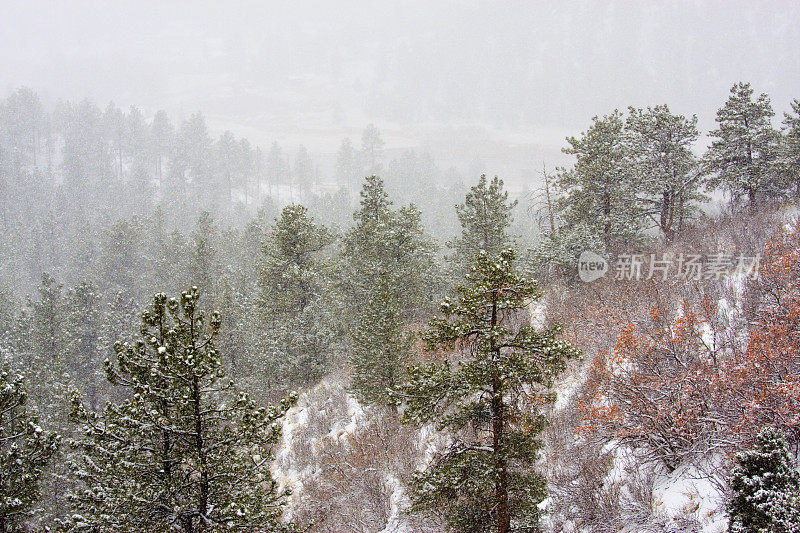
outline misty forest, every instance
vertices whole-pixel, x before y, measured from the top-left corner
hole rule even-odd
[[[515,89],[489,96],[486,87],[447,96],[428,73],[415,82],[381,74],[357,119],[343,119],[344,104],[319,128],[242,125],[212,98],[181,100],[146,80],[124,87],[112,71],[99,85],[47,82],[47,76],[91,79],[90,68],[33,74],[37,55],[24,70],[4,39],[0,139],[0,532],[460,532],[800,532],[800,95],[797,32],[781,27],[793,56],[775,70],[747,69],[752,55],[681,92],[623,78],[626,88],[614,94],[614,62],[597,88],[603,96],[580,100],[581,117],[556,127],[555,156],[531,140],[531,157],[509,132],[537,129],[533,108],[566,105],[555,90],[515,106]],[[424,130],[402,125],[437,122],[442,131],[471,131],[469,140],[407,141]],[[458,129],[454,116],[480,106],[484,130]],[[253,99],[251,93],[239,103],[254,115],[288,100]],[[526,61],[527,45],[508,40],[504,65]],[[319,93],[297,91],[298,105],[319,106]],[[297,78],[277,76],[268,87],[295,87]],[[54,57],[77,62],[78,53],[48,47]],[[453,71],[474,72],[462,54]],[[624,8],[603,15],[625,21]],[[444,113],[434,102],[456,100]],[[662,55],[644,57],[659,68]],[[212,91],[206,83],[185,91]],[[778,3],[765,10],[780,18]]]

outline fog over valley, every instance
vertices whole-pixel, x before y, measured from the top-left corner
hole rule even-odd
[[[536,177],[544,161],[549,167],[570,161],[561,152],[565,137],[587,129],[590,117],[626,107],[667,103],[675,113],[698,114],[700,131],[712,129],[715,110],[733,81],[744,79],[772,97],[778,116],[786,110],[800,79],[800,61],[795,47],[799,34],[800,6],[793,2],[524,2],[249,2],[10,2],[5,3],[0,25],[0,88],[7,92],[25,84],[40,93],[44,101],[92,99],[103,108],[110,100],[124,109],[137,104],[148,116],[164,108],[176,121],[202,110],[215,137],[227,129],[266,148],[275,141],[292,150],[304,143],[327,175],[332,172],[338,146],[346,136],[357,142],[365,125],[373,122],[383,134],[389,159],[408,147],[431,153],[442,170],[453,166],[466,175],[473,163],[489,174],[500,174],[515,188]]]

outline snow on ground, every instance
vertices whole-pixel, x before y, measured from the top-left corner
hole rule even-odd
[[[556,401],[553,407],[557,411],[561,410],[568,406],[573,393],[580,387],[584,380],[584,376],[576,372],[572,372],[567,374],[566,374],[564,378],[558,380],[554,383],[553,390],[556,394]]]
[[[667,522],[688,518],[694,518],[700,524],[703,533],[724,533],[727,529],[727,519],[724,512],[724,496],[706,473],[700,472],[696,467],[684,466],[677,469],[670,474],[656,480],[653,493],[654,516],[662,518]]]
[[[392,490],[389,502],[390,510],[386,526],[378,533],[410,533],[414,530],[405,522],[405,517],[402,511],[410,505],[409,499],[402,481],[390,473],[386,474],[386,485]]]
[[[273,467],[273,475],[281,490],[287,487],[292,487],[293,495],[298,494],[302,489],[302,478],[299,472],[292,467],[291,454],[294,444],[294,435],[298,429],[306,424],[308,420],[309,408],[306,404],[307,397],[305,393],[299,397],[297,404],[288,411],[285,417],[282,428],[282,437]],[[291,505],[292,495],[288,501]]]
[[[623,498],[631,498],[630,485],[638,483],[652,484],[649,525],[663,528],[666,531],[684,531],[683,525],[696,523],[701,529],[690,529],[704,533],[723,533],[727,531],[727,520],[724,510],[724,495],[709,473],[693,465],[682,465],[669,474],[657,474],[651,478],[648,474],[647,466],[641,464],[634,453],[624,446],[617,446],[616,441],[606,444],[606,451],[614,450],[614,458],[613,465],[603,482],[604,486],[618,485],[623,487]],[[625,528],[625,532],[634,533],[645,528],[648,532],[653,529],[640,524]]]
[[[344,381],[340,376],[329,376],[311,389],[300,394],[297,404],[288,411],[284,421],[282,436],[273,467],[273,475],[281,487],[293,487],[287,510],[287,518],[291,518],[293,503],[302,501],[303,482],[319,474],[321,465],[307,462],[298,467],[297,453],[302,454],[308,450],[312,452],[325,441],[329,440],[342,442],[354,437],[367,426],[373,413],[348,394]],[[385,484],[389,491],[387,524],[379,533],[411,533],[415,529],[407,523],[408,517],[404,512],[410,502],[404,483],[394,472],[386,471],[383,475]],[[441,445],[441,436],[431,428],[425,427],[417,435],[418,448],[421,452],[417,465],[421,467],[429,461],[437,447]],[[309,439],[309,425],[315,426],[320,423],[324,424],[311,429],[314,435]]]
[[[530,315],[531,320],[531,324],[535,327],[539,328],[544,327],[544,323],[546,316],[546,303],[544,302],[544,298],[538,300],[531,303],[528,307],[528,311]]]
[[[343,385],[333,377],[327,377],[310,390],[301,393],[295,406],[288,411],[285,417],[282,430],[282,439],[277,451],[273,467],[273,475],[281,488],[292,487],[292,494],[289,498],[289,510],[294,498],[298,498],[303,489],[303,480],[313,475],[312,465],[307,465],[301,472],[296,469],[297,463],[293,455],[296,450],[315,446],[316,442],[300,442],[295,440],[295,435],[308,425],[311,414],[327,416],[334,420],[327,436],[337,440],[344,439],[356,432],[360,424],[365,418],[364,409],[356,400],[348,395]],[[326,400],[338,399],[342,396],[346,397],[346,413],[327,413]]]

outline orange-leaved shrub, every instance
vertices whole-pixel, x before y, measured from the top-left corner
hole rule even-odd
[[[662,304],[652,308],[648,317],[620,323],[617,342],[610,351],[600,351],[591,363],[580,405],[582,415],[580,431],[600,434],[639,451],[646,458],[673,469],[687,459],[700,458],[717,451],[731,452],[749,444],[764,425],[782,428],[790,442],[800,443],[800,243],[800,226],[800,222],[779,229],[763,249],[757,279],[747,282],[746,299],[752,312],[746,326],[721,316],[730,311],[730,306],[699,291],[696,298],[686,298],[673,310]]]
[[[731,422],[731,432],[741,441],[751,441],[762,427],[768,425],[780,428],[792,443],[800,442],[800,219],[793,224],[782,227],[764,247],[758,278],[749,283],[747,293],[753,310],[746,350],[743,356],[728,362],[721,387],[727,399],[725,415]]]

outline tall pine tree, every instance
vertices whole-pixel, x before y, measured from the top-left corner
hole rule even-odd
[[[691,149],[698,136],[696,115],[689,119],[681,115],[673,115],[665,104],[644,110],[630,108],[626,124],[627,140],[633,171],[636,175],[638,197],[645,215],[655,222],[667,242],[671,242],[697,207],[697,201],[703,199],[699,191],[702,185],[701,174]]]
[[[561,194],[558,206],[565,224],[569,228],[587,228],[602,239],[606,250],[639,237],[641,226],[641,210],[636,198],[637,190],[636,176],[632,171],[628,149],[625,139],[623,114],[616,110],[602,118],[594,117],[590,128],[579,137],[566,138],[569,145],[561,151],[576,157],[576,161],[572,168],[560,170],[555,183]]]
[[[527,306],[541,294],[535,282],[519,275],[513,268],[514,251],[506,250],[495,256],[481,251],[465,286],[457,287],[457,301],[444,300],[441,307],[444,317],[433,319],[424,335],[428,349],[461,350],[455,360],[409,367],[410,380],[391,394],[395,399],[405,401],[404,419],[419,424],[433,423],[450,437],[449,443],[440,449],[428,467],[412,479],[414,511],[443,513],[452,529],[463,533],[526,531],[538,531],[540,512],[538,505],[545,497],[545,479],[532,469],[542,445],[539,436],[545,424],[542,405],[554,399],[550,387],[568,359],[578,356],[577,351],[560,339],[558,326],[540,331],[527,323]]]
[[[462,231],[460,237],[447,244],[455,250],[451,260],[455,264],[458,279],[468,272],[479,252],[484,251],[491,255],[496,255],[512,243],[508,231],[513,219],[512,212],[518,201],[509,201],[508,193],[504,188],[504,182],[496,176],[489,182],[485,175],[481,175],[478,184],[472,187],[466,195],[464,202],[455,207]]]
[[[273,448],[280,435],[279,421],[292,401],[291,397],[278,407],[259,408],[227,380],[214,340],[221,320],[217,313],[207,314],[198,308],[199,293],[194,287],[177,299],[156,293],[152,307],[142,314],[139,341],[115,343],[116,363],[106,361],[107,380],[128,390],[127,400],[107,404],[99,414],[87,410],[77,395],[73,398],[75,421],[83,427],[83,436],[72,444],[80,456],[72,468],[78,485],[72,496],[74,510],[65,526],[75,531],[219,531],[233,529],[278,531],[284,493],[279,490],[269,471]]]
[[[353,343],[350,360],[352,368],[352,381],[351,388],[356,398],[364,404],[386,403],[386,390],[399,385],[404,375],[405,366],[410,359],[412,334],[402,332],[400,307],[390,284],[386,279],[376,280],[375,289],[370,299],[360,313],[356,324],[351,334]]]
[[[319,297],[325,281],[326,269],[323,252],[333,239],[326,227],[316,224],[309,215],[306,208],[298,204],[285,206],[263,246],[264,260],[260,279],[262,304],[263,311],[268,315],[267,321],[271,323],[295,317],[301,313]]]
[[[793,190],[795,197],[800,197],[800,100],[794,99],[791,103],[792,112],[784,114],[784,134],[781,153],[781,159],[785,184],[788,189]]]
[[[399,303],[404,321],[414,320],[422,316],[433,304],[440,282],[435,258],[436,246],[433,240],[425,233],[418,210],[413,204],[393,211],[382,178],[371,176],[366,179],[361,192],[361,208],[353,214],[356,225],[347,232],[344,238],[339,283],[345,300],[344,304],[349,316],[355,318],[373,297],[375,280],[382,279],[389,285]]]
[[[774,114],[768,95],[763,93],[753,100],[753,91],[749,83],[739,82],[731,88],[729,98],[723,107],[718,110],[716,120],[718,128],[710,132],[713,141],[705,156],[706,170],[713,175],[709,178],[709,186],[723,188],[730,194],[733,203],[741,203],[744,197],[750,209],[754,209],[758,202],[768,197],[780,193],[781,186],[779,182],[775,164],[778,153],[778,134],[771,124],[771,120]]]
[[[266,377],[277,388],[311,384],[323,375],[330,357],[334,335],[331,312],[332,304],[327,297],[330,271],[325,251],[334,239],[326,226],[319,225],[309,216],[306,207],[292,203],[283,209],[263,247],[263,262],[261,267],[259,307],[262,321],[268,333],[262,340],[262,351],[267,357],[264,370],[270,372]]]

